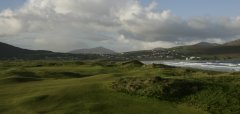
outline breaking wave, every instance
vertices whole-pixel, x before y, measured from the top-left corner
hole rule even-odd
[[[235,72],[239,72],[240,70],[240,63],[238,62],[214,62],[198,61],[142,61],[143,63],[148,64],[154,64],[152,63],[159,64],[165,64],[165,65],[181,67],[194,68],[206,70],[220,71]]]

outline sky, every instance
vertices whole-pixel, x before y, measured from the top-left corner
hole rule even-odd
[[[25,0],[0,0],[0,10],[9,9],[15,9],[20,7],[27,1]]]
[[[227,0],[229,1],[223,0],[155,0],[158,4],[159,5],[159,9],[166,10],[164,9],[169,9],[175,14],[183,17],[200,16],[238,16],[240,13],[239,7],[240,1],[238,0]],[[148,4],[149,2],[149,0],[142,0],[140,1],[144,4]]]
[[[97,47],[102,46],[119,52],[128,51],[150,49],[161,47],[167,48],[182,45],[188,45],[204,41],[205,42],[222,43],[240,38],[240,15],[239,0],[153,0],[0,0],[0,41],[24,48],[38,50],[48,50],[60,52],[67,52],[76,49]]]

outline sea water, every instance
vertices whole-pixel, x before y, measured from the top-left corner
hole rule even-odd
[[[193,68],[207,70],[219,71],[228,72],[240,72],[240,62],[236,62],[235,60],[235,62],[219,61],[141,61],[145,64],[154,64],[152,63],[159,64],[163,64],[171,66],[182,67]]]

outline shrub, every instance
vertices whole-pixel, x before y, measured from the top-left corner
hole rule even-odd
[[[122,78],[112,84],[112,87],[117,90],[133,94],[139,94],[139,95],[155,97],[160,99],[169,100],[177,100],[182,98],[188,95],[190,95],[201,90],[202,88],[202,83],[198,82],[185,80],[173,79],[167,79],[159,77],[147,78],[146,79],[134,77],[135,78],[129,78]]]
[[[122,63],[123,66],[128,67],[142,67],[144,64],[141,62],[137,60],[132,60],[134,61],[130,61]]]

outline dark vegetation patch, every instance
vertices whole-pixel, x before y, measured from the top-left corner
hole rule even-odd
[[[65,78],[81,78],[85,77],[92,76],[91,74],[86,74],[77,72],[73,72],[61,71],[45,71],[43,75],[47,78],[54,78],[58,79]]]
[[[197,107],[210,112],[213,114],[239,114],[240,112],[240,85],[230,84],[232,85],[226,85],[212,84],[205,87],[207,88],[201,91],[196,94],[189,96],[182,101],[189,103],[187,104],[189,104]]]
[[[26,82],[37,81],[41,81],[42,79],[41,77],[37,75],[33,72],[27,70],[23,68],[14,68],[16,69],[11,69],[6,72],[6,74],[5,78],[1,79],[1,82],[4,83],[21,83]]]
[[[234,73],[230,73],[233,75],[240,76],[240,72],[232,72]]]
[[[170,79],[158,77],[147,78],[129,77],[127,78],[122,78],[112,84],[112,87],[117,90],[120,91],[132,94],[136,94],[145,96],[154,97],[165,100],[177,100],[186,96],[189,95],[193,94],[199,91],[203,88],[203,84],[199,82],[193,81],[184,80],[176,79]]]
[[[133,60],[131,61],[130,61],[122,63],[123,66],[128,67],[142,67],[144,64],[141,62],[137,60]]]
[[[87,63],[80,61],[75,61],[74,64],[79,65],[85,65]]]
[[[15,68],[17,69],[12,69],[7,72],[7,75],[14,76],[24,77],[35,78],[41,78],[34,73],[34,72],[26,70],[27,69],[21,68]]]
[[[176,67],[162,64],[154,64],[153,62],[152,67],[155,68],[168,68],[166,69],[176,68]]]
[[[212,71],[208,71],[199,69],[183,68],[174,67],[168,66],[157,64],[158,67],[155,67],[156,70],[156,68],[161,70],[161,74],[163,74],[165,76],[189,76],[187,77],[193,76],[198,77],[199,75],[200,74],[201,74],[206,77],[207,76],[213,76],[221,74],[223,74],[223,72]]]
[[[40,81],[43,79],[39,78],[28,77],[16,76],[11,76],[0,80],[1,83],[7,83],[5,84],[12,83],[21,83],[35,81]]]
[[[166,100],[181,103],[186,103],[190,105],[212,113],[213,114],[240,114],[240,88],[239,77],[212,77],[202,78],[198,80],[188,79],[175,79],[171,78],[153,77],[149,78],[145,77],[124,77],[126,78],[121,78],[116,81],[112,83],[112,88],[116,90],[116,91],[128,93],[128,94],[144,96],[157,98],[162,100]]]
[[[90,64],[93,66],[99,65],[98,66],[110,67],[114,67],[117,66],[117,61],[101,60],[98,60],[93,62]]]
[[[38,96],[37,96],[33,98],[35,102],[36,101],[37,102],[42,101],[50,97],[49,95],[40,95]]]

